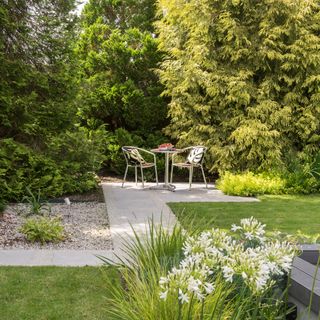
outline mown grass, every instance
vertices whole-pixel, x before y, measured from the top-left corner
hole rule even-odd
[[[109,290],[106,285],[105,277],[109,277],[114,281],[118,281],[118,274],[114,268],[85,267],[0,267],[0,319],[5,320],[59,320],[66,319],[70,320],[77,319],[95,320],[106,319],[107,299]]]
[[[320,195],[312,195],[308,196],[298,195],[281,195],[277,196],[259,196],[260,202],[232,203],[216,203],[212,202],[184,203],[169,203],[169,205],[182,224],[187,230],[202,229],[207,229],[213,226],[228,229],[234,223],[239,223],[240,219],[253,216],[267,225],[266,229],[270,231],[277,230],[295,235],[299,230],[303,233],[310,235],[314,235],[320,233]]]

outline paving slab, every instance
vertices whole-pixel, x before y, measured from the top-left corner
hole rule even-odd
[[[96,266],[101,265],[103,262],[96,256],[103,256],[108,258],[114,261],[115,259],[114,251],[110,250],[50,250],[32,249],[28,250],[20,249],[13,249],[11,250],[0,250],[0,265],[5,266],[75,266],[87,266],[85,265]]]
[[[147,229],[148,222],[152,219],[155,224],[162,222],[164,227],[169,228],[173,226],[177,221],[175,216],[167,204],[169,202],[255,202],[259,199],[248,197],[238,197],[225,195],[211,184],[207,190],[203,184],[193,184],[190,192],[188,183],[180,183],[176,184],[176,190],[173,192],[166,190],[158,190],[150,189],[154,184],[150,183],[146,183],[143,189],[140,183],[137,185],[131,182],[126,183],[122,189],[122,183],[116,182],[102,183],[109,218],[110,228],[114,248],[119,249],[124,239],[128,239],[133,236],[133,229],[139,234],[145,234]]]

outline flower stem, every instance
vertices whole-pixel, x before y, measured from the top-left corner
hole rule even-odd
[[[201,313],[200,320],[203,320],[204,312],[204,302],[205,304],[204,300],[203,298],[201,308]]]
[[[188,310],[188,317],[187,318],[188,320],[192,318],[190,318],[192,306],[194,294],[193,292],[192,294]]]

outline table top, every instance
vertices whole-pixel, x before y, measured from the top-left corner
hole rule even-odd
[[[169,149],[164,149],[154,148],[156,149],[151,149],[152,152],[157,153],[177,153],[182,151],[182,149],[177,149],[173,148]]]

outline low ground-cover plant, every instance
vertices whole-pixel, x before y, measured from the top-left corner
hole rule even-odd
[[[112,296],[110,300],[109,314],[111,319],[133,320],[148,319],[160,320],[179,319],[284,319],[286,314],[286,286],[285,277],[290,270],[293,257],[295,253],[295,247],[288,242],[270,239],[265,235],[264,228],[256,219],[242,219],[240,226],[232,225],[232,235],[218,229],[214,229],[189,236],[179,227],[175,227],[172,233],[165,231],[161,226],[161,232],[155,232],[156,228],[152,224],[152,231],[147,239],[140,237],[136,234],[135,241],[127,243],[125,252],[128,258],[118,265],[122,280],[122,285],[109,283]]]
[[[64,229],[61,223],[61,219],[58,217],[37,217],[35,218],[28,218],[22,226],[19,231],[25,235],[28,241],[33,242],[39,242],[43,244],[47,242],[58,242],[64,240],[65,236]]]
[[[230,195],[247,196],[252,196],[266,194],[282,194],[285,190],[286,181],[282,178],[276,176],[272,177],[262,174],[255,174],[252,172],[247,172],[239,174],[234,174],[230,172],[225,172],[222,176],[217,182],[217,187],[222,190],[226,194]]]

